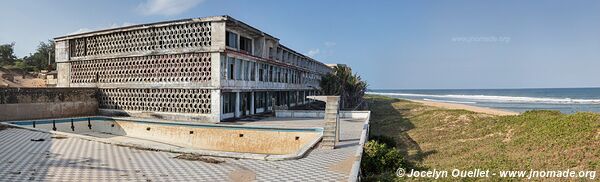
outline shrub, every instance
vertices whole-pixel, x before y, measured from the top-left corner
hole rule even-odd
[[[396,142],[394,138],[388,136],[382,135],[374,135],[376,136],[371,136],[370,135],[369,140],[373,140],[378,142],[381,143],[385,144],[390,147],[394,147],[396,146]]]
[[[369,140],[365,146],[361,166],[361,168],[366,176],[373,175],[377,175],[385,173],[393,173],[399,168],[404,166],[403,158],[401,154],[395,147],[391,147],[387,145],[376,140]]]

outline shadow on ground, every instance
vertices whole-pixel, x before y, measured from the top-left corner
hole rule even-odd
[[[405,158],[406,164],[408,168],[423,170],[427,169],[426,167],[417,165],[425,158],[430,155],[437,153],[437,150],[423,151],[417,142],[415,142],[408,133],[411,130],[415,128],[415,126],[409,115],[412,109],[426,109],[419,104],[391,98],[371,96],[367,97],[371,112],[370,138],[377,138],[381,136],[389,137],[393,138],[397,148]],[[394,107],[394,104],[402,104],[402,107]]]

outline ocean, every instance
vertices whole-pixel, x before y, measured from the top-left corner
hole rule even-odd
[[[369,90],[366,94],[372,94],[389,96],[399,98],[425,100],[439,102],[457,103],[462,104],[494,108],[511,111],[522,112],[529,110],[557,110],[563,113],[570,113],[587,111],[592,112],[600,112],[600,88],[529,88],[525,89],[430,89],[421,90],[417,89],[405,90]]]

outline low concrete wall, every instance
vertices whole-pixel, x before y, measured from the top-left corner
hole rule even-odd
[[[363,149],[366,142],[368,141],[370,128],[370,111],[365,111],[367,112],[367,116],[363,126],[363,129],[361,133],[361,139],[360,137],[359,143],[360,147],[356,150],[354,157],[354,162],[352,166],[350,176],[349,174],[348,182],[356,182],[360,181],[361,172],[360,167],[364,150]]]
[[[318,110],[276,110],[275,113],[275,117],[290,118],[324,118],[325,116],[324,111]],[[340,118],[366,118],[370,115],[370,111],[340,111]]]
[[[214,115],[210,114],[195,114],[179,113],[157,112],[133,111],[126,110],[110,109],[99,109],[98,112],[100,115],[107,116],[112,116],[116,117],[123,116],[153,119],[158,119],[178,121],[187,121],[203,123],[215,123],[215,120],[218,121],[218,119],[214,119]]]
[[[90,88],[0,88],[0,121],[37,119],[46,118],[55,118],[79,116],[94,115],[98,112],[98,103],[96,97],[96,89]]]
[[[255,130],[239,128],[239,129],[225,127],[221,128],[214,127],[206,128],[196,127],[196,128],[181,126],[172,126],[152,124],[141,123],[117,120],[117,125],[124,130],[127,136],[146,139],[156,141],[168,142],[177,146],[190,147],[196,149],[234,152],[264,154],[296,154],[301,148],[317,138],[320,133],[314,132],[287,132],[263,130]],[[150,132],[146,128],[151,128]]]

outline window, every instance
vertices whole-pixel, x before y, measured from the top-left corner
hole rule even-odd
[[[229,66],[228,71],[228,75],[229,73],[228,79],[232,80],[235,79],[234,74],[235,76],[234,72],[235,68],[235,59],[231,57],[229,57],[228,62]]]
[[[223,113],[233,113],[235,109],[235,93],[227,92],[228,93],[223,93]]]
[[[278,82],[279,81],[279,77],[278,68],[276,67],[274,67],[274,77],[273,75],[274,79],[273,82]]]
[[[237,67],[236,74],[234,75],[236,75],[235,79],[237,80],[241,80],[242,78],[242,70],[243,72],[242,65],[242,60],[240,59],[236,59],[236,63]]]
[[[260,63],[258,73],[259,77],[259,81],[264,81],[264,66],[261,64]]]
[[[248,80],[248,75],[249,71],[248,70],[249,64],[248,64],[249,62],[242,60],[243,70],[242,77],[243,77],[242,79],[246,81]]]
[[[286,70],[288,69],[284,70],[284,81],[285,83],[289,83],[288,76],[289,78],[288,74],[288,70]]]
[[[291,83],[294,84],[297,82],[295,80],[296,76],[295,78],[296,72],[295,70],[292,70],[290,74]]]
[[[276,77],[276,82],[281,82],[282,78],[281,75],[281,69],[279,68],[277,68],[277,70],[276,74],[277,72],[276,76],[277,78]]]
[[[266,106],[265,103],[265,92],[255,92],[255,100],[256,98],[255,103],[257,108],[262,108]]]
[[[267,107],[272,106],[272,100],[273,96],[272,92],[266,92],[265,97],[266,95],[265,101],[266,99],[266,105]]]
[[[273,76],[274,70],[273,66],[270,66],[269,71],[269,81],[271,82],[275,81],[274,80]]]
[[[269,47],[268,54],[270,59],[274,58],[273,57],[273,53],[274,55],[273,51],[273,47]]]
[[[282,53],[282,49],[278,47],[277,50],[276,60],[281,60],[282,58],[281,59]]]
[[[249,80],[249,62],[247,61],[243,61],[244,63],[244,72],[243,76],[244,78],[242,79],[246,81]]]
[[[227,31],[226,34],[226,46],[233,48],[238,48],[238,35],[235,33]]]
[[[221,79],[226,80],[228,75],[227,66],[228,68],[227,61],[227,57],[221,56],[221,60],[224,60],[220,62],[222,63],[220,65],[221,73]]]
[[[246,52],[248,53],[252,53],[252,39],[251,39],[244,37],[240,37],[240,51]]]
[[[250,62],[250,80],[252,81],[256,81],[256,64],[254,62]]]

